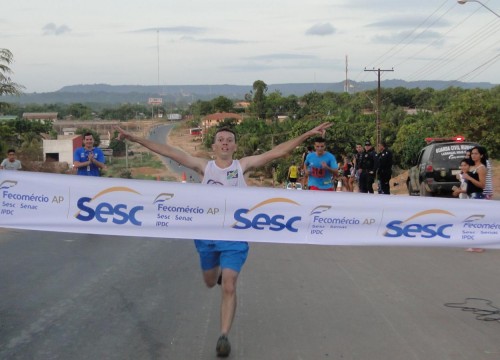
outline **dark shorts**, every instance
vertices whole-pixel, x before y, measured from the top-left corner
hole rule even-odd
[[[290,181],[288,182],[295,183],[297,182],[297,178],[289,178],[288,180]]]
[[[210,270],[218,266],[231,269],[237,272],[240,272],[247,258],[249,249],[248,243],[241,241],[195,240],[195,245],[200,257],[200,264],[203,271]]]
[[[469,197],[472,199],[484,199],[485,197],[483,193],[478,192],[475,192],[470,194],[469,193]]]

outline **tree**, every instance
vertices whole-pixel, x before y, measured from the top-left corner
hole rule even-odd
[[[0,48],[0,96],[7,95],[21,95],[24,87],[12,81],[9,75],[12,71],[9,66],[13,61],[13,54],[7,49]],[[0,103],[0,108],[2,107],[2,103]]]
[[[233,106],[233,101],[223,96],[219,96],[211,101],[212,107],[214,111],[219,112],[232,112],[233,110],[234,104]]]
[[[256,80],[253,84],[253,92],[252,109],[256,115],[260,119],[265,119],[266,111],[266,97],[265,93],[267,92],[268,88],[267,84],[261,80]]]
[[[89,107],[80,103],[72,103],[68,108],[68,113],[74,117],[74,118],[82,120],[88,120],[92,119],[92,109]]]
[[[395,142],[392,147],[393,153],[396,158],[396,163],[403,168],[408,168],[414,165],[419,152],[425,145],[425,138],[440,136],[436,131],[437,125],[434,118],[430,113],[423,112],[413,116],[408,116],[398,130]]]
[[[500,101],[498,95],[498,91],[492,90],[473,89],[460,93],[451,99],[445,110],[439,115],[438,120],[439,128],[444,136],[448,136],[463,135],[468,140],[477,142],[486,147],[490,156],[497,157],[500,153],[500,140],[498,136],[500,130],[500,126],[498,114],[500,113]]]
[[[42,143],[41,136],[35,132],[29,131],[30,132],[25,132],[21,134],[21,151],[23,155],[31,159],[35,159],[39,160],[43,156],[42,147]]]

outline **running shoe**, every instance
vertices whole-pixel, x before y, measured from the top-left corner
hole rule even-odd
[[[231,350],[231,346],[228,339],[226,335],[222,334],[219,338],[217,342],[216,348],[216,352],[218,357],[225,357],[229,356]]]

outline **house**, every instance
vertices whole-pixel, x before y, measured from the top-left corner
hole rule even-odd
[[[234,109],[246,109],[250,107],[251,103],[247,101],[239,101],[234,103]]]
[[[77,128],[73,127],[67,127],[69,128],[64,128],[62,129],[63,135],[75,135],[77,130]]]
[[[14,121],[18,119],[18,117],[14,115],[0,115],[0,122],[9,122]]]
[[[52,139],[43,139],[43,151],[44,161],[66,162],[70,168],[73,163],[73,157],[74,151],[78,148],[82,146],[82,135],[58,135],[58,138],[54,140]]]
[[[206,116],[202,119],[202,124],[205,129],[210,127],[215,126],[227,119],[235,119],[238,124],[242,122],[242,117],[241,115],[236,113],[218,112],[218,113],[211,114]]]
[[[25,112],[27,113],[23,113],[23,118],[24,120],[33,121],[40,121],[41,123],[52,122],[56,121],[58,113],[56,112],[47,112],[35,113]]]
[[[167,114],[167,119],[170,121],[178,121],[182,120],[182,115],[177,113],[171,113]]]

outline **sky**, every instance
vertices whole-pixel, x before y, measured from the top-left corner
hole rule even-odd
[[[267,84],[300,83],[328,83],[344,81],[347,77],[357,82],[377,80],[377,72],[364,70],[394,70],[381,72],[382,79],[423,80],[440,80],[500,83],[500,16],[500,0],[481,0],[493,13],[476,1],[461,5],[455,0],[310,0],[306,1],[282,0],[223,1],[219,0],[122,0],[118,1],[88,0],[7,0],[2,3],[0,15],[0,47],[10,50],[14,56],[12,80],[24,86],[27,93],[56,91],[66,85],[89,84],[132,85],[209,85],[224,84],[252,86],[254,81],[261,80]]]

